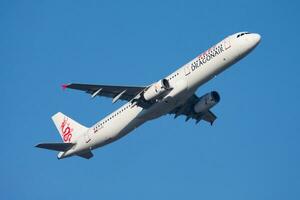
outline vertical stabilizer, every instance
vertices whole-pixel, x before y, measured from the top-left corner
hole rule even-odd
[[[52,119],[61,136],[62,140],[66,143],[71,143],[75,141],[79,136],[85,133],[88,129],[88,128],[80,124],[67,116],[60,112],[59,112],[52,116]]]

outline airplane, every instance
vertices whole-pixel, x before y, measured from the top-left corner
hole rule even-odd
[[[175,118],[181,115],[186,116],[186,122],[190,119],[195,120],[196,124],[202,120],[208,122],[212,125],[217,117],[211,110],[220,100],[220,96],[218,92],[212,91],[199,97],[195,93],[198,88],[229,67],[247,55],[260,43],[261,37],[258,33],[240,32],[227,37],[169,75],[147,86],[125,86],[103,85],[80,84],[76,83],[66,84],[61,87],[71,89],[80,90],[90,94],[92,98],[99,96],[112,98],[112,104],[119,100],[124,100],[128,102],[92,126],[88,127],[82,125],[60,112],[52,116],[55,125],[59,132],[63,142],[59,143],[40,143],[35,147],[58,151],[57,159],[61,159],[73,156],[78,156],[89,160],[93,155],[92,150],[103,146],[113,142],[123,137],[147,121],[155,119],[167,114],[173,114]]]

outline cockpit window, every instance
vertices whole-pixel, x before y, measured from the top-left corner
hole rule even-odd
[[[237,35],[237,39],[238,38],[244,35],[249,34],[251,33],[248,32],[244,32],[242,33]]]

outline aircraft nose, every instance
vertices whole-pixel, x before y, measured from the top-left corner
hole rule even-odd
[[[256,33],[249,33],[245,34],[241,34],[239,38],[241,38],[242,39],[237,39],[238,43],[240,48],[241,56],[244,56],[250,52],[260,43],[261,39],[261,38],[260,34]]]
[[[261,38],[260,34],[256,33],[252,33],[254,34],[250,34],[252,35],[252,39],[255,44],[255,45],[259,44],[259,43],[261,39]]]

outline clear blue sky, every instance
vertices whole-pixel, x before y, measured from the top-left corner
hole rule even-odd
[[[299,75],[300,14],[298,1],[239,1],[235,0],[219,1],[214,0],[206,1],[94,1],[0,1],[0,44],[1,130],[0,199],[66,199],[152,199],[265,200],[300,200],[299,93],[300,82]],[[111,100],[104,98],[91,99],[85,93],[74,91],[63,92],[59,86],[63,83],[76,82],[102,84],[146,85],[161,78],[179,67],[229,34],[245,30],[262,34],[262,42],[254,52],[197,91],[198,96],[214,89],[221,93],[221,101],[213,110],[219,117],[214,126],[203,123],[196,125],[191,121],[185,123],[182,117],[175,120],[169,115],[145,124],[121,140],[95,151],[93,160],[86,160],[76,157],[57,161],[55,152],[33,148],[38,142],[61,142],[60,137],[50,117],[60,110],[88,127],[124,103],[111,104]]]

